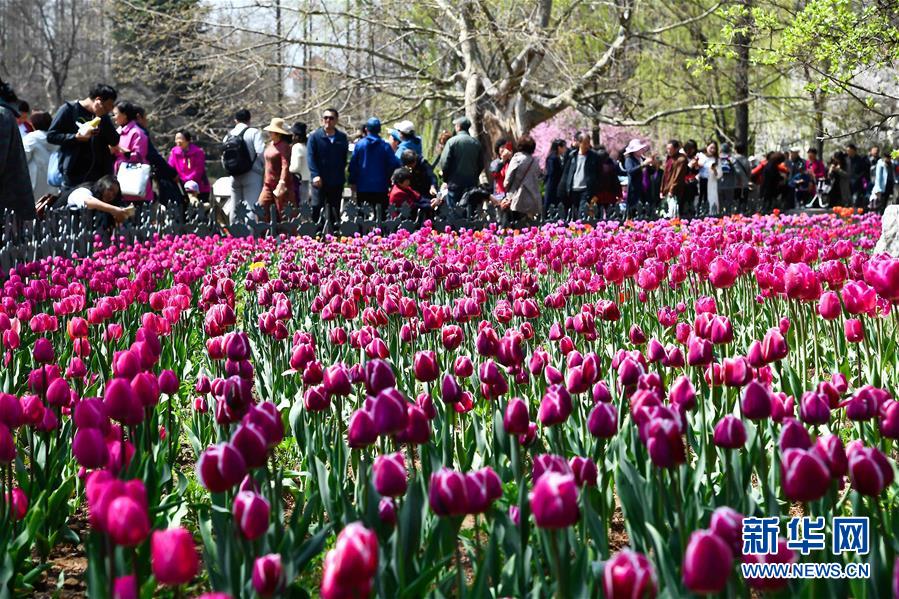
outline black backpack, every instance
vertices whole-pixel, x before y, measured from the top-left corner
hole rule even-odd
[[[247,173],[252,169],[254,160],[250,155],[248,146],[244,139],[244,136],[249,127],[245,127],[238,135],[228,135],[222,144],[221,157],[222,166],[230,176],[238,176]]]

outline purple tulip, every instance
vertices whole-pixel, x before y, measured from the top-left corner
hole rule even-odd
[[[48,338],[40,337],[34,341],[33,356],[36,362],[43,364],[48,364],[54,361],[55,357],[55,352],[52,344]]]
[[[368,395],[376,396],[381,390],[392,388],[396,386],[396,379],[392,369],[389,363],[380,359],[374,359],[366,363],[365,368],[365,384]]]
[[[422,382],[431,382],[436,380],[439,375],[439,368],[436,353],[430,350],[425,351],[420,351],[415,354],[413,361],[413,369],[415,378]]]
[[[691,366],[704,366],[710,364],[713,359],[713,345],[709,340],[694,336],[689,341],[688,345],[687,364]]]
[[[495,500],[499,499],[502,495],[502,483],[499,477],[493,469],[489,467],[466,474],[465,479],[467,507],[467,514],[477,514],[486,512]]]
[[[372,413],[375,429],[379,435],[387,435],[396,433],[405,429],[408,419],[407,406],[408,402],[401,392],[394,388],[386,388],[379,392],[372,402]]]
[[[729,449],[739,449],[745,445],[747,438],[745,427],[742,421],[734,415],[726,415],[715,425],[713,440],[715,445],[721,447]]]
[[[852,488],[861,494],[877,498],[888,487],[893,483],[894,477],[893,467],[883,453],[875,447],[866,447],[858,440],[850,443],[847,450],[849,476]]]
[[[386,526],[391,528],[396,524],[397,518],[396,509],[394,501],[391,497],[382,497],[378,505],[378,512],[379,520]]]
[[[141,423],[145,416],[143,408],[129,381],[122,378],[114,378],[107,383],[104,395],[104,401],[109,417],[125,425],[132,426]]]
[[[760,349],[762,358],[764,362],[769,364],[783,359],[787,356],[789,349],[781,331],[775,327],[767,331],[761,343]],[[752,357],[750,354],[750,361],[752,364]]]
[[[744,516],[735,510],[726,506],[717,508],[713,513],[710,523],[710,531],[722,539],[732,549],[734,556],[742,554],[742,524]]]
[[[263,402],[250,408],[244,418],[244,423],[251,423],[257,426],[264,432],[268,448],[276,446],[283,440],[284,434],[284,427],[279,410],[275,404],[271,402]]]
[[[689,410],[695,408],[696,404],[696,395],[695,390],[690,380],[687,376],[681,375],[672,383],[669,392],[669,401],[673,404],[678,406],[685,410]]]
[[[466,514],[468,506],[465,477],[459,472],[444,467],[431,475],[428,492],[430,508],[437,516],[457,516]]]
[[[646,429],[646,444],[651,460],[656,466],[664,468],[673,468],[686,461],[685,449],[678,425],[675,421],[663,418],[656,418],[650,421]]]
[[[510,399],[506,407],[504,414],[503,423],[505,432],[509,435],[520,435],[528,433],[529,415],[528,405],[521,399],[516,397]]]
[[[614,437],[618,430],[618,414],[617,410],[613,404],[600,402],[596,404],[588,416],[587,427],[592,436],[602,439],[608,439]]]
[[[255,559],[252,571],[252,584],[254,589],[259,596],[264,598],[273,597],[284,584],[284,576],[281,555],[272,553]]]
[[[214,493],[223,492],[232,488],[240,482],[247,473],[246,463],[238,449],[228,442],[212,446],[202,453],[197,463],[197,473],[202,485]]]
[[[231,437],[231,443],[240,453],[248,469],[254,469],[262,467],[265,463],[268,456],[268,441],[264,431],[262,428],[248,421],[247,423],[238,425]]]
[[[638,599],[655,597],[658,590],[658,582],[652,564],[646,556],[628,549],[622,549],[606,562],[603,572],[603,585],[607,599]]]
[[[598,471],[596,465],[591,458],[576,456],[569,459],[569,466],[579,487],[587,486],[597,486]]]
[[[403,454],[401,453],[394,453],[376,457],[372,466],[372,475],[375,488],[381,496],[397,497],[404,495],[407,489],[407,474]]]
[[[446,373],[441,383],[441,398],[445,404],[449,405],[459,403],[461,400],[463,390],[454,376]]]
[[[698,594],[715,594],[723,591],[733,568],[734,556],[732,550],[724,540],[712,532],[705,530],[700,530],[692,533],[683,558],[682,571],[684,585],[691,591]]]
[[[57,378],[50,383],[47,388],[45,394],[47,403],[52,406],[68,406],[71,401],[71,395],[72,391],[68,383],[65,379]]]
[[[107,463],[109,459],[109,455],[104,435],[98,428],[79,428],[75,433],[72,445],[72,452],[79,464],[86,469],[92,469],[104,467]]]
[[[803,393],[800,402],[800,419],[807,424],[825,424],[829,422],[830,418],[830,408],[828,398],[824,394],[811,391]]]
[[[890,400],[883,403],[880,408],[879,413],[879,426],[880,432],[883,437],[896,440],[899,439],[899,401]]]
[[[348,446],[354,449],[364,448],[374,443],[377,439],[378,433],[371,415],[367,411],[360,409],[353,413],[349,422],[347,434],[347,438]]]
[[[804,449],[792,448],[783,451],[781,458],[781,483],[786,497],[792,501],[798,501],[807,502],[817,500],[824,496],[830,486],[831,476],[827,464],[812,451]]]
[[[781,451],[792,448],[807,449],[811,448],[812,444],[811,439],[807,430],[799,421],[793,418],[785,418],[782,426],[778,444]]]
[[[767,387],[757,381],[750,381],[743,389],[741,401],[741,409],[744,417],[756,421],[762,420],[770,417],[772,413],[772,401],[771,394]]]
[[[537,526],[541,528],[556,529],[562,529],[572,525],[578,521],[580,514],[578,503],[578,489],[573,475],[554,472],[546,472],[537,480],[530,498],[530,506]]]
[[[812,449],[827,465],[832,477],[838,479],[847,474],[848,467],[847,456],[844,449],[843,444],[839,436],[835,435],[824,435],[817,438],[815,445]]]
[[[257,493],[250,491],[241,491],[235,496],[232,508],[232,512],[236,526],[244,538],[252,541],[262,536],[268,530],[271,509],[267,500]]]
[[[544,426],[551,426],[562,423],[570,416],[572,409],[572,404],[571,397],[567,390],[560,385],[554,385],[549,388],[541,401],[538,411],[538,418]]]
[[[344,364],[339,363],[330,366],[324,370],[322,383],[326,392],[330,396],[348,396],[352,391],[352,385],[349,376],[348,370]]]

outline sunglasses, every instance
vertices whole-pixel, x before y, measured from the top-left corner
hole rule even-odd
[[[322,120],[328,120],[328,121],[332,120],[336,120],[336,117],[332,115],[323,115],[322,118]]]

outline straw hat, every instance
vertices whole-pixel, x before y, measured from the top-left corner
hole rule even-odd
[[[272,118],[269,126],[268,126],[263,129],[264,131],[278,133],[285,136],[291,136],[291,132],[286,128],[285,120],[282,118]]]

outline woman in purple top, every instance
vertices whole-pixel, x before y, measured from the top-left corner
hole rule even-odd
[[[137,117],[137,109],[131,102],[119,101],[113,111],[113,119],[118,128],[120,136],[118,145],[109,149],[115,157],[113,172],[117,174],[121,163],[144,164],[149,164],[148,158],[149,138],[136,121]],[[122,196],[127,201],[152,201],[154,197],[151,178],[147,184],[146,192],[144,197],[134,196]]]
[[[172,149],[167,163],[175,169],[180,181],[185,185],[189,180],[197,183],[199,189],[198,198],[204,202],[208,202],[211,189],[205,168],[206,155],[204,151],[199,147],[193,144],[191,134],[185,130],[179,130],[175,136],[175,145]]]

